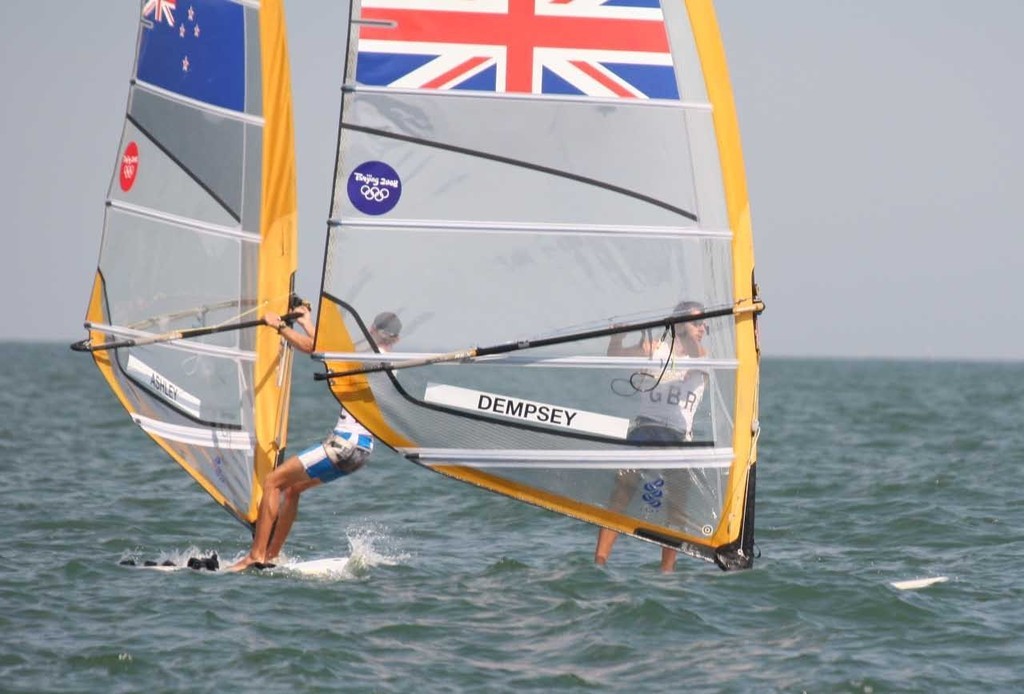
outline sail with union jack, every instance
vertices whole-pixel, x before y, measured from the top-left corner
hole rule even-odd
[[[658,0],[415,0],[365,0],[362,4],[356,71],[357,81],[362,85],[410,89],[459,90],[511,93],[572,95],[624,99],[680,99],[662,11]]]
[[[423,468],[476,487],[661,546],[663,567],[674,550],[735,570],[752,566],[758,418],[758,352],[755,319],[762,307],[754,277],[752,230],[735,110],[713,0],[352,0],[341,102],[336,163],[314,350],[336,399],[381,442]],[[377,343],[376,316],[396,315],[404,327],[386,343]],[[500,542],[501,521],[480,528]],[[699,347],[687,335],[704,330]]]

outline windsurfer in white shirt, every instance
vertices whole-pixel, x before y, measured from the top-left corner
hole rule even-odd
[[[311,488],[351,474],[364,466],[373,448],[374,437],[342,407],[341,412],[332,432],[325,440],[290,458],[271,472],[266,479],[253,536],[253,543],[248,555],[228,569],[239,572],[250,566],[267,567],[279,555],[296,517],[301,493]],[[268,312],[264,317],[264,323],[278,331],[282,338],[299,351],[312,353],[314,328],[307,303],[293,310],[301,314],[295,319],[303,333],[289,326],[277,314]],[[395,313],[385,312],[377,315],[369,329],[369,336],[381,351],[388,351],[399,338],[402,325]]]
[[[655,387],[638,393],[642,399],[640,408],[632,423],[627,439],[632,442],[653,441],[672,443],[692,440],[694,415],[703,397],[707,377],[702,371],[682,368],[672,361],[706,356],[707,352],[702,343],[708,329],[704,321],[691,321],[676,324],[674,340],[656,341],[643,334],[637,344],[630,347],[624,345],[624,337],[621,333],[611,336],[607,352],[608,356],[646,356],[669,364]],[[642,475],[634,470],[620,470],[610,502],[611,510],[620,511],[627,506],[642,481]],[[605,565],[619,533],[603,527],[599,529],[594,561],[599,565]],[[676,550],[662,546],[661,572],[670,572],[674,570],[677,554]],[[682,301],[675,308],[673,314],[700,314],[705,309],[699,302]]]

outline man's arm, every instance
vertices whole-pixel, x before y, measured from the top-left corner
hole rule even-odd
[[[312,352],[314,344],[313,337],[315,329],[309,314],[309,308],[303,305],[296,308],[295,311],[301,314],[295,320],[304,332],[300,332],[288,326],[276,313],[268,312],[264,317],[264,322],[269,326],[276,329],[283,338],[296,349],[307,354]]]
[[[624,335],[621,333],[617,333],[610,336],[607,352],[607,356],[648,356],[648,345],[641,332],[640,338],[636,345],[629,347],[624,345]]]

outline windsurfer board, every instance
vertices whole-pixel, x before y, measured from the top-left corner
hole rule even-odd
[[[332,557],[306,561],[290,562],[283,564],[278,567],[288,571],[307,576],[328,576],[340,574],[346,570],[350,557]]]
[[[337,575],[346,570],[350,557],[340,556],[304,561],[290,561],[278,564],[249,567],[246,571],[281,571],[306,576],[323,577]],[[161,562],[148,561],[140,564],[132,560],[121,561],[120,565],[135,568],[166,572],[186,570],[200,571],[205,573],[224,572],[231,565],[221,565],[215,555],[208,557],[193,557],[183,563],[176,563],[169,560]]]
[[[253,565],[246,567],[245,571],[249,573],[258,572],[267,572],[291,574],[296,574],[304,576],[320,577],[335,576],[345,571],[349,561],[350,557],[329,557],[314,560],[302,561],[290,561],[279,563],[272,563]]]
[[[144,569],[165,572],[173,572],[189,568],[183,565],[167,564],[153,564],[149,563],[138,565],[140,564],[129,564],[121,562],[121,566],[128,566],[132,568]]]
[[[118,564],[122,566],[167,572],[177,571],[187,569],[206,572],[216,572],[222,568],[218,555],[214,552],[205,557],[199,556],[190,556],[184,559],[165,559],[159,562],[150,560],[140,562],[133,559],[123,559]]]

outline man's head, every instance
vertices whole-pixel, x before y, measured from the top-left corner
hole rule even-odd
[[[699,302],[693,301],[681,301],[673,310],[673,315],[690,315],[702,313],[705,309],[703,305]],[[706,321],[701,320],[699,321],[691,321],[679,324],[682,326],[689,326],[695,330],[703,331],[702,336],[710,331],[710,327]]]
[[[375,317],[371,325],[370,330],[375,342],[380,345],[390,345],[398,340],[402,327],[402,323],[395,313],[391,312],[382,312]]]

